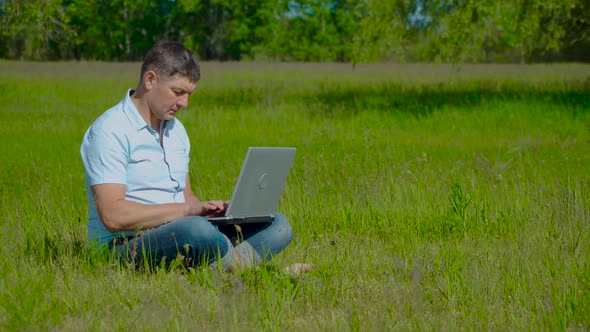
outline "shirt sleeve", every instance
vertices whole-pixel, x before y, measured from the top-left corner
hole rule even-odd
[[[178,134],[179,139],[183,146],[185,152],[183,156],[184,157],[184,161],[183,161],[186,169],[188,170],[189,165],[190,161],[190,148],[191,150],[190,140],[188,136],[188,134],[184,126],[178,119],[174,119],[176,125],[179,127]]]
[[[186,150],[185,157],[186,159],[187,169],[190,162],[190,148],[191,150],[190,140],[186,131],[185,129],[184,134],[185,146]]]
[[[81,148],[81,155],[85,170],[87,180],[89,186],[100,184],[109,183],[126,184],[128,160],[129,154],[124,136],[117,136],[114,132],[105,130],[101,127],[91,127],[85,135]]]

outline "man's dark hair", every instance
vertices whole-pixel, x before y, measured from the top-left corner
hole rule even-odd
[[[145,56],[143,64],[141,68],[141,80],[148,70],[152,70],[165,79],[177,77],[183,77],[194,83],[198,82],[200,78],[200,65],[195,55],[188,49],[179,43],[163,41],[165,42],[159,42],[150,49]]]

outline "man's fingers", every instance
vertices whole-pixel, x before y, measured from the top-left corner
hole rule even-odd
[[[208,208],[211,210],[218,210],[219,208],[220,207],[216,204],[212,202],[209,202],[208,204]]]
[[[220,201],[217,200],[213,201],[208,202],[212,204],[215,206],[215,209],[222,210],[224,210],[225,206],[223,202],[224,201]]]
[[[214,211],[218,209],[216,205],[215,205],[210,202],[201,202],[201,207],[205,212],[210,211]]]

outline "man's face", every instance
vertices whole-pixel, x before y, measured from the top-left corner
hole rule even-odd
[[[168,79],[164,79],[154,74],[153,80],[151,80],[149,96],[148,101],[148,105],[152,114],[160,120],[171,120],[180,109],[188,106],[188,101],[189,95],[196,89],[196,84],[183,77],[173,77]]]

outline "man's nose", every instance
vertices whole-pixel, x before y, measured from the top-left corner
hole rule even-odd
[[[181,96],[177,101],[177,105],[179,108],[183,108],[188,106],[188,94]]]

